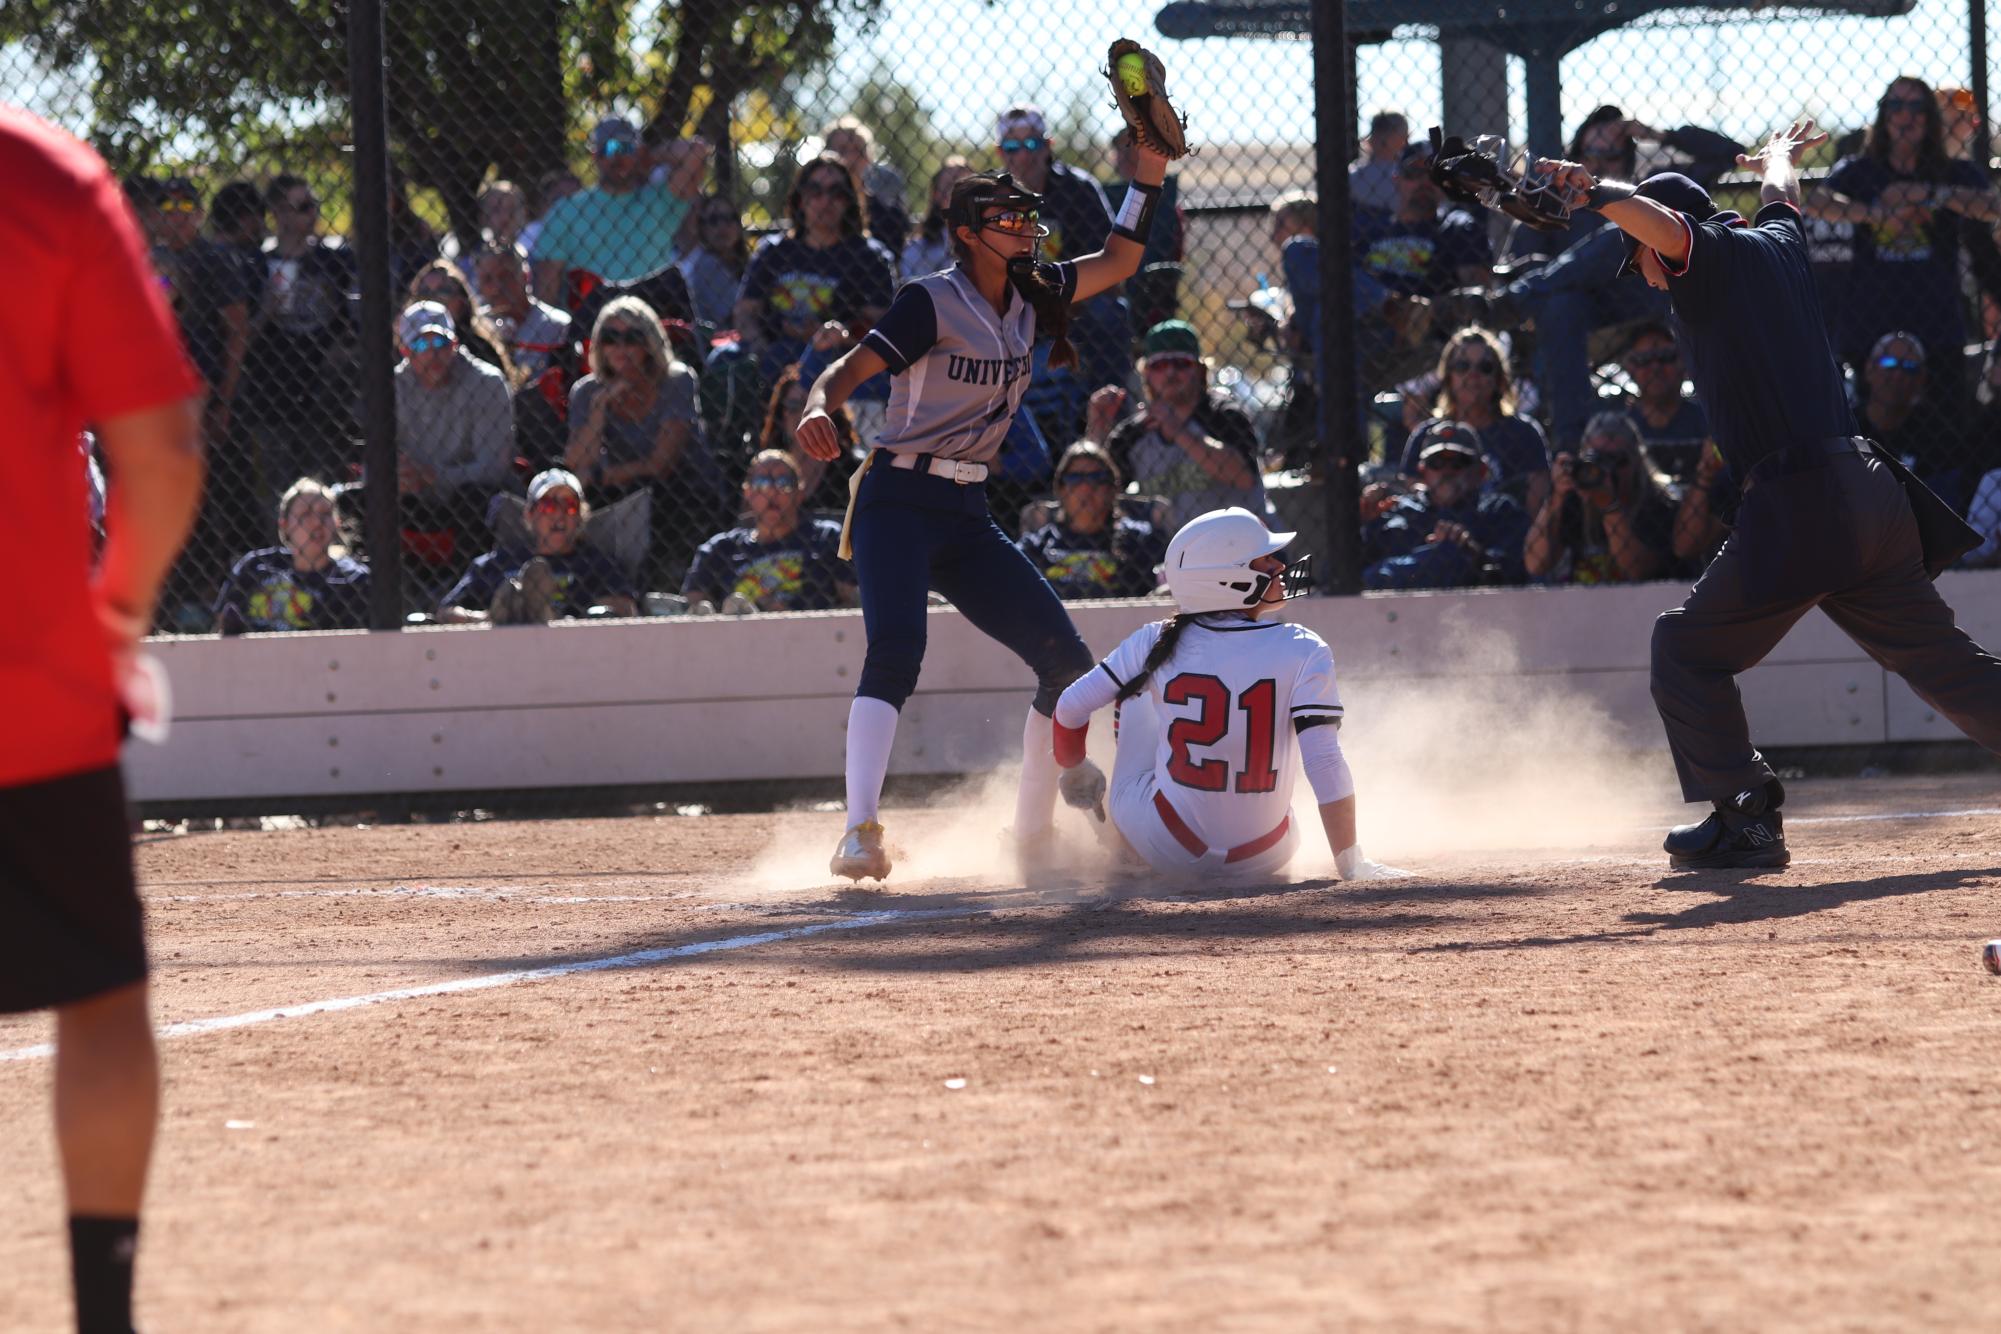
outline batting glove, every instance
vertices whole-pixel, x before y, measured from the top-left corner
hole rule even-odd
[[[1091,812],[1101,823],[1106,820],[1104,802],[1108,786],[1106,776],[1098,766],[1087,758],[1073,767],[1063,769],[1059,776],[1059,791],[1066,804],[1074,808]]]

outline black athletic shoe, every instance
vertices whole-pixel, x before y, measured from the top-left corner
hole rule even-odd
[[[1673,869],[1766,868],[1788,866],[1791,857],[1784,838],[1782,815],[1777,809],[1750,816],[1731,810],[1717,810],[1701,822],[1672,828],[1663,843]]]

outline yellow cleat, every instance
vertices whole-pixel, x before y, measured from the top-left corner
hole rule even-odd
[[[848,828],[829,863],[832,874],[858,881],[865,878],[885,880],[892,866],[884,841],[884,830],[879,822],[867,821]]]

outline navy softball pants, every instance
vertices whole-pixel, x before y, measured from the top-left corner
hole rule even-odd
[[[992,521],[983,484],[964,485],[916,471],[891,468],[885,456],[872,465],[861,483],[851,535],[868,647],[856,694],[881,699],[900,709],[917,684],[925,649],[927,592],[933,589],[948,599],[971,623],[1018,655],[1037,674],[1036,710],[1050,716],[1062,691],[1095,662],[1048,581]]]

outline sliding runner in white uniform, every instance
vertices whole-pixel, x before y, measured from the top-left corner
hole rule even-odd
[[[1180,611],[1172,619],[1143,626],[1062,693],[1054,715],[1054,744],[1065,801],[1105,817],[1106,779],[1084,761],[1086,730],[1093,712],[1120,701],[1117,760],[1109,789],[1111,821],[1137,856],[1159,871],[1182,874],[1270,875],[1288,864],[1301,841],[1290,814],[1297,751],[1319,805],[1320,818],[1342,879],[1373,879],[1407,874],[1369,861],[1357,844],[1354,785],[1337,737],[1342,714],[1331,650],[1319,636],[1303,627],[1266,617],[1284,605],[1286,562],[1278,555],[1295,534],[1273,534],[1249,511],[1233,507],[1197,516],[1176,535],[1168,550],[1164,577]]]

